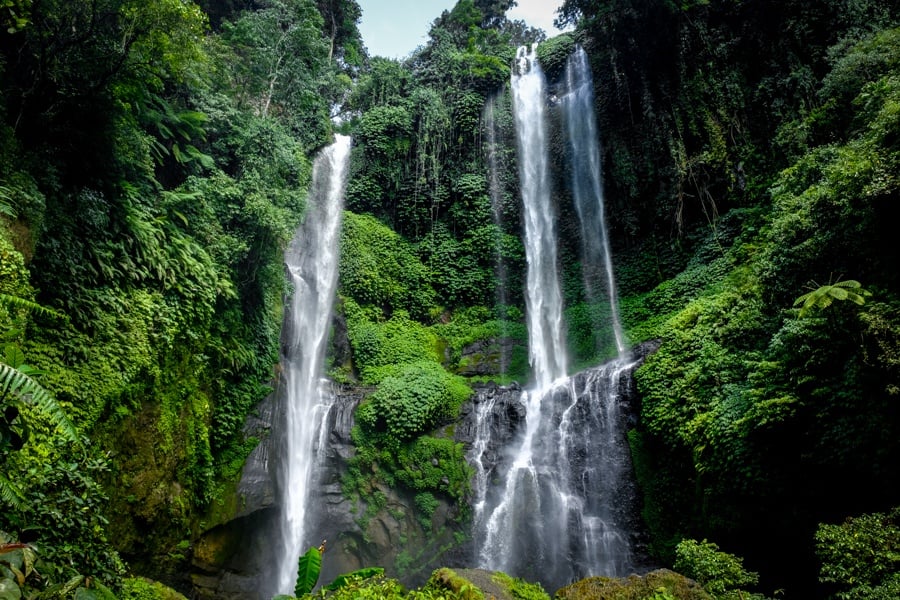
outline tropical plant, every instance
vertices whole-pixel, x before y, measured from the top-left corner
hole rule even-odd
[[[839,524],[820,524],[815,535],[816,553],[821,563],[819,578],[833,593],[833,597],[842,600],[873,600],[892,597],[900,584],[900,508],[895,508],[888,512],[867,514],[849,518]]]
[[[705,540],[701,542],[686,538],[676,548],[675,570],[697,581],[716,599],[734,599],[743,598],[747,592],[741,592],[740,588],[757,583],[759,578],[757,573],[746,570],[743,565],[743,559],[721,551],[716,544]]]
[[[17,345],[10,343],[5,346],[3,359],[0,363],[0,407],[3,411],[0,415],[0,457],[10,450],[19,450],[27,433],[28,422],[35,417],[33,411],[41,415],[68,441],[78,444],[78,436],[75,428],[63,409],[53,396],[34,378],[42,372],[25,363],[24,355]],[[22,508],[23,497],[16,487],[4,474],[0,474],[0,501],[17,508]]]
[[[317,583],[321,571],[322,553],[324,549],[324,541],[323,545],[318,548],[312,547],[298,559],[298,576],[295,588],[295,594],[298,596],[311,593]]]
[[[854,304],[861,305],[865,304],[865,298],[872,293],[861,288],[861,284],[855,280],[840,280],[832,283],[816,287],[811,291],[800,296],[794,302],[795,307],[800,306],[798,315],[804,318],[812,309],[823,309],[828,307],[836,300],[853,302]]]

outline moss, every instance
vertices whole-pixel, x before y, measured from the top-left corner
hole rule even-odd
[[[503,586],[509,593],[511,597],[517,600],[549,600],[549,596],[539,583],[531,583],[519,578],[514,578],[502,572],[497,572],[492,577],[493,581]]]
[[[159,582],[143,578],[129,578],[124,580],[121,592],[119,596],[120,600],[186,600],[185,596]]]
[[[435,571],[423,589],[428,590],[452,592],[454,600],[484,600],[484,594],[469,580],[459,575],[451,569],[447,568],[442,568]]]
[[[660,569],[641,576],[633,575],[626,578],[591,577],[572,584],[557,591],[555,596],[556,600],[640,600],[658,598],[670,598],[674,600],[712,600],[711,596],[696,582],[672,571]]]

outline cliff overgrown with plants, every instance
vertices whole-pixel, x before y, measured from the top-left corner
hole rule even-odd
[[[78,431],[74,443],[26,402],[15,410],[16,391],[3,386],[2,454],[3,494],[0,529],[39,548],[39,587],[69,579],[77,572],[116,588],[126,571],[178,581],[185,572],[191,543],[205,527],[214,526],[215,512],[256,441],[243,439],[242,428],[247,414],[268,392],[277,360],[283,292],[282,251],[301,217],[311,170],[310,157],[332,137],[329,110],[345,91],[364,54],[356,29],[359,11],[355,3],[316,3],[311,0],[279,0],[218,11],[215,30],[199,5],[181,0],[53,1],[4,3],[0,39],[0,181],[2,275],[0,279],[0,336],[9,366],[33,365],[37,382],[56,399]]]
[[[243,438],[242,423],[275,378],[284,280],[280,254],[302,216],[313,156],[337,127],[354,137],[343,229],[338,310],[350,352],[335,352],[328,374],[338,382],[372,387],[356,414],[355,452],[343,481],[344,494],[359,502],[361,522],[383,507],[380,486],[400,489],[414,500],[425,537],[439,499],[453,505],[459,541],[465,529],[470,472],[450,434],[459,409],[480,377],[528,381],[522,290],[524,265],[510,100],[505,88],[516,46],[544,36],[504,16],[512,1],[462,0],[435,20],[426,43],[402,61],[367,56],[357,29],[361,9],[353,0],[240,0],[196,3],[179,0],[13,0],[0,4],[0,387],[0,531],[39,548],[41,586],[70,582],[102,597],[100,581],[127,598],[144,584],[122,575],[143,574],[178,583],[194,540],[223,517],[219,512],[256,440]],[[643,404],[630,440],[656,558],[697,578],[714,598],[735,598],[739,587],[784,588],[786,597],[887,598],[897,594],[896,538],[900,453],[900,282],[892,219],[900,188],[900,15],[894,3],[875,0],[694,0],[565,0],[558,14],[575,30],[543,42],[538,57],[552,82],[577,42],[590,54],[601,133],[608,214],[624,323],[631,343],[660,338],[660,348],[636,374]],[[574,365],[596,364],[611,355],[600,308],[583,293],[575,217],[561,173],[556,183],[568,336]],[[552,156],[565,156],[565,141],[554,132]],[[719,549],[745,556],[749,571]]]

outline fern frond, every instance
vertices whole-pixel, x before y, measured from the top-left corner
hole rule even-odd
[[[29,300],[16,296],[0,293],[0,303],[10,307],[21,308],[43,315],[57,317],[55,318],[66,319],[64,314],[52,309],[48,308]]]
[[[23,509],[25,504],[25,500],[16,486],[7,479],[5,475],[0,474],[0,502],[14,509],[19,510]]]
[[[0,361],[0,397],[11,395],[36,408],[47,417],[51,424],[55,426],[69,441],[77,443],[78,439],[77,431],[60,404],[36,381],[20,370]]]
[[[17,213],[12,204],[11,200],[12,194],[12,190],[5,186],[0,186],[0,213],[14,219],[17,217]]]
[[[857,289],[861,287],[861,285],[858,281],[854,280],[843,280],[833,283],[832,287],[846,288]]]

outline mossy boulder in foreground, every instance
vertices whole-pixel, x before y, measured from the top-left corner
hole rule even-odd
[[[711,596],[696,582],[670,570],[659,569],[642,576],[632,575],[626,578],[593,577],[582,580],[560,589],[555,596],[558,600],[711,600]]]

